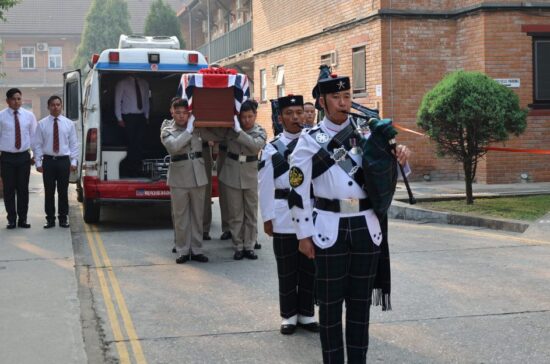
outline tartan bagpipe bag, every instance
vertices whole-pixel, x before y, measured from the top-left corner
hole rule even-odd
[[[379,119],[371,118],[368,122],[368,126],[370,130],[370,136],[361,138],[359,143],[363,153],[363,159],[364,187],[373,206],[375,213],[381,218],[386,215],[391,204],[396,187],[398,174],[398,169],[397,160],[394,154],[396,130],[392,125],[391,119]]]

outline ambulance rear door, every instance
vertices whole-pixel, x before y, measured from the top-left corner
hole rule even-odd
[[[64,115],[68,118],[73,121],[76,129],[78,141],[80,146],[80,159],[78,162],[78,167],[76,172],[71,172],[69,180],[71,183],[75,183],[81,178],[83,147],[83,131],[82,108],[82,89],[81,84],[82,82],[80,70],[76,70],[67,72],[63,73],[64,81],[63,93],[64,104]]]

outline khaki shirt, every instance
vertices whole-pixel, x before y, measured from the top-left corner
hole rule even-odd
[[[227,146],[227,151],[223,163],[223,167],[218,173],[219,180],[228,186],[237,189],[244,189],[257,188],[258,183],[257,179],[258,173],[258,160],[247,162],[241,162],[233,159],[228,156],[229,153],[241,156],[256,156],[266,143],[267,135],[265,130],[261,126],[256,124],[250,129],[246,131],[242,130],[238,133],[231,129],[219,130],[223,128],[212,129],[204,128],[201,129],[201,135],[206,139],[218,142],[223,141]]]
[[[171,157],[191,153],[202,152],[202,141],[198,134],[194,133],[190,133],[184,128],[179,127],[171,120],[165,120],[162,125],[161,132],[161,141]],[[205,167],[205,162],[203,158],[182,160],[170,163],[168,173],[167,184],[172,187],[189,188],[204,186],[208,183]]]

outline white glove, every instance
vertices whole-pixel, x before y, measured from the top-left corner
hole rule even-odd
[[[187,132],[192,133],[194,129],[194,123],[195,119],[194,115],[191,114],[188,120],[188,121],[186,129]]]
[[[234,123],[233,130],[238,133],[239,132],[243,129],[241,129],[240,123],[237,116],[234,116]]]

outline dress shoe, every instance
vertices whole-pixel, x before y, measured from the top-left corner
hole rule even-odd
[[[262,248],[262,245],[257,242],[256,242],[254,246],[254,250],[255,249],[257,250]]]
[[[42,227],[45,229],[49,229],[55,227],[55,222],[51,221],[49,221]]]
[[[257,258],[259,257],[255,254],[254,250],[244,250],[243,252],[243,256],[248,259],[253,260],[259,259]]]
[[[68,228],[70,227],[70,223],[69,225],[68,221],[60,221],[59,224],[60,227],[64,228]]]
[[[240,250],[239,251],[235,251],[233,258],[235,260],[242,260],[244,256],[244,251]]]
[[[203,233],[203,240],[207,241],[210,240],[211,240],[211,238],[208,232],[204,232],[206,233]]]
[[[23,228],[31,228],[31,225],[29,224],[25,221],[19,221],[18,223],[18,227]]]
[[[224,231],[220,237],[220,240],[227,240],[232,238],[232,236],[231,231]]]
[[[177,253],[177,252],[175,245],[172,249],[172,253],[175,253],[173,254]]]
[[[176,263],[179,264],[183,264],[189,261],[189,254],[185,254],[180,256],[176,259]]]
[[[208,257],[203,254],[192,254],[191,256],[191,260],[196,261],[203,263],[204,263],[208,262]]]
[[[299,326],[304,329],[311,332],[317,333],[320,331],[320,327],[318,323],[317,322],[313,322],[306,324],[305,324],[298,322],[298,326]]]
[[[9,222],[6,226],[7,229],[15,229],[16,227],[16,223],[14,222]]]
[[[290,324],[282,324],[280,328],[280,330],[281,334],[286,335],[292,335],[296,330],[296,325]]]

